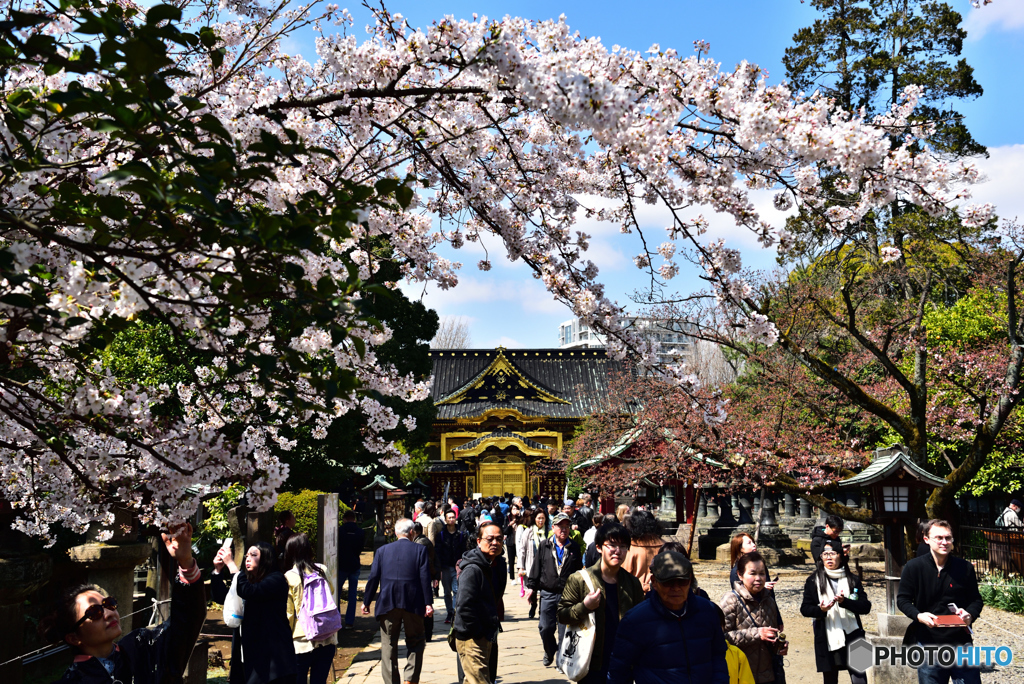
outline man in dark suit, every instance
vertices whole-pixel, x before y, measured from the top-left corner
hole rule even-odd
[[[427,548],[414,542],[414,523],[404,517],[395,523],[396,541],[380,548],[375,554],[364,594],[363,615],[369,615],[369,606],[380,588],[380,595],[376,603],[375,615],[381,626],[381,671],[385,684],[418,683],[422,669],[425,640],[424,618],[433,616],[431,580]],[[398,659],[398,639],[404,625],[408,653],[403,680],[399,678]]]

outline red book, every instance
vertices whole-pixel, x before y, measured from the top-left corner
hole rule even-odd
[[[938,627],[966,627],[967,625],[961,617],[957,615],[939,615],[935,617],[935,625]]]

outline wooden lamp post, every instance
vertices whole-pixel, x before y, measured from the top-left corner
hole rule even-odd
[[[945,485],[945,480],[929,473],[912,461],[901,444],[889,448],[876,450],[871,464],[859,474],[838,483],[841,489],[869,490],[872,504],[872,521],[882,525],[885,554],[886,604],[888,615],[897,615],[896,601],[901,571],[907,560],[904,530],[906,522],[916,517],[911,509],[917,491],[936,488]]]

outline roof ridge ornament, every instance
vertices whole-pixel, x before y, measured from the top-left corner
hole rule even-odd
[[[549,403],[570,404],[571,402],[556,395],[555,390],[545,387],[527,375],[505,356],[506,347],[497,346],[495,358],[488,366],[460,388],[436,401],[435,406],[460,403],[464,400],[506,402],[517,400],[534,400]]]

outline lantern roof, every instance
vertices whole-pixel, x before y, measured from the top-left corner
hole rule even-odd
[[[418,486],[423,489],[430,489],[430,486],[418,477],[405,484],[406,490],[411,489],[415,486]]]
[[[907,454],[903,446],[898,444],[888,448],[876,450],[871,463],[860,473],[852,477],[842,480],[837,483],[841,488],[861,488],[881,482],[897,475],[902,471],[917,480],[920,485],[936,488],[946,484],[945,480],[928,472],[915,463]]]
[[[370,490],[378,488],[390,491],[397,491],[398,487],[387,482],[383,475],[377,475],[371,483],[361,489],[364,491]]]

